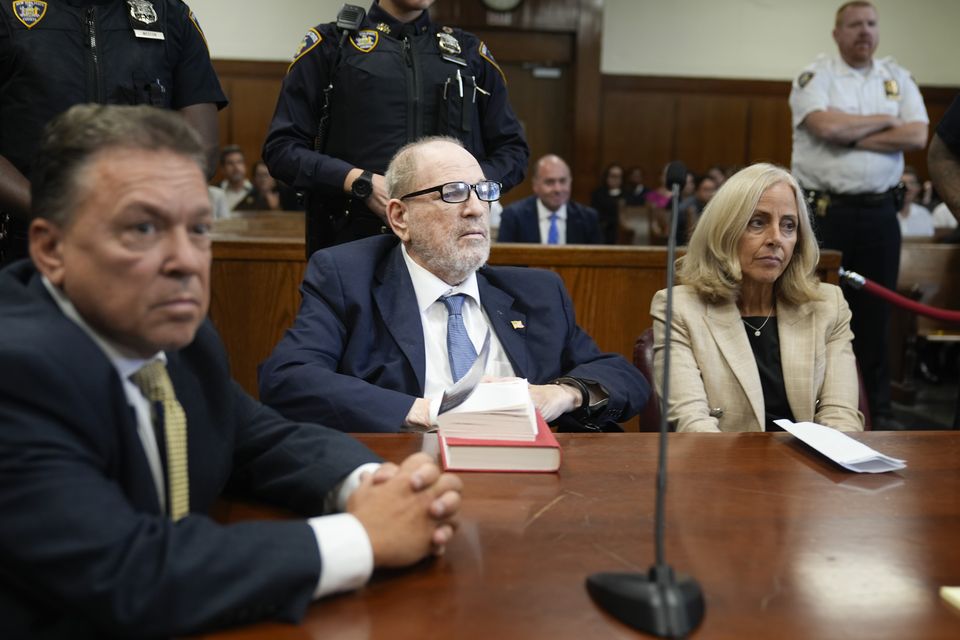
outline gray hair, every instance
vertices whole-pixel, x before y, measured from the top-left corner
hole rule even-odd
[[[77,183],[83,170],[89,166],[93,157],[109,149],[162,150],[181,155],[195,162],[203,173],[206,168],[205,152],[200,137],[180,114],[148,106],[84,105],[74,106],[47,124],[33,170],[31,183],[32,217],[43,217],[63,226],[70,222]]]
[[[450,143],[463,148],[461,140],[448,136],[427,136],[405,145],[398,150],[392,158],[385,173],[386,190],[389,198],[399,198],[414,190],[414,186],[417,181],[419,166],[417,162],[420,148],[427,145],[442,142]]]

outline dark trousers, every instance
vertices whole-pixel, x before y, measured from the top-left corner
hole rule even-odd
[[[863,205],[844,202],[828,206],[825,216],[814,218],[816,232],[823,248],[842,251],[842,266],[890,289],[896,290],[899,265],[901,238],[894,200],[890,199]],[[844,292],[852,313],[851,327],[855,336],[853,348],[860,365],[872,416],[890,415],[890,381],[888,357],[888,345],[890,314],[888,303],[865,292],[844,287]]]
[[[367,209],[364,205],[349,198],[321,198],[310,196],[307,201],[306,216],[306,254],[308,259],[316,250],[383,233],[390,233],[390,229],[383,220]]]

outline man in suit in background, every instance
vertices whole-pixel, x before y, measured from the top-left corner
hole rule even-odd
[[[569,165],[557,155],[549,154],[538,160],[532,180],[534,195],[505,207],[501,217],[501,223],[498,238],[498,242],[522,242],[554,245],[565,244],[601,244],[602,239],[596,210],[570,200],[572,180]]]
[[[31,257],[0,271],[0,522],[0,616],[5,638],[167,637],[269,617],[290,621],[299,619],[312,599],[364,585],[374,566],[407,566],[442,548],[452,533],[461,484],[420,453],[398,465],[377,465],[377,456],[353,439],[319,425],[292,423],[250,398],[230,378],[223,346],[208,322],[211,208],[203,173],[204,157],[199,137],[179,116],[152,107],[75,106],[52,123],[38,155],[32,191],[33,218],[29,230]],[[301,514],[308,519],[220,525],[205,515],[224,489]]]
[[[476,159],[453,138],[428,138],[400,149],[387,169],[387,219],[395,235],[364,239],[314,253],[301,288],[302,301],[297,320],[260,369],[260,397],[289,418],[336,422],[349,430],[397,431],[403,429],[429,429],[435,422],[442,393],[460,378],[454,353],[461,347],[471,352],[472,364],[488,335],[491,343],[484,373],[496,377],[527,377],[534,402],[546,421],[557,421],[560,429],[620,430],[616,423],[636,414],[649,396],[649,385],[633,365],[619,355],[601,352],[592,339],[577,326],[571,301],[559,276],[547,270],[488,266],[490,203],[500,196],[500,183],[486,179]]]

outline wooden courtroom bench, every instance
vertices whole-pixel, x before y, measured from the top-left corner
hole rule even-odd
[[[934,307],[949,309],[960,309],[960,245],[904,240],[902,244],[897,289],[899,293]],[[935,342],[960,342],[960,325],[943,323],[893,306],[891,319],[890,360],[892,387],[895,400],[906,403],[913,403],[916,394],[915,371],[917,363],[917,338]]]
[[[299,287],[306,265],[301,216],[300,234],[292,236],[287,233],[270,234],[261,228],[249,233],[239,232],[236,224],[215,223],[214,232],[210,317],[222,336],[229,356],[234,377],[252,395],[257,396],[256,368],[270,353],[295,318],[299,305]],[[493,244],[489,264],[526,266],[551,269],[561,276],[572,297],[578,322],[595,340],[601,349],[619,353],[632,362],[634,341],[652,323],[648,310],[654,293],[666,285],[666,248],[631,246],[566,246],[554,247],[526,244]],[[839,253],[828,251],[821,258],[821,279],[834,284],[838,282]],[[220,233],[227,225],[232,231]]]

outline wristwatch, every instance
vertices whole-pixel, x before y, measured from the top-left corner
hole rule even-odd
[[[351,186],[351,192],[352,196],[363,201],[373,193],[372,172],[370,171],[363,171],[359,177],[354,180]]]
[[[577,420],[582,422],[600,414],[606,407],[610,398],[605,397],[591,404],[589,390],[585,382],[578,378],[565,376],[552,380],[553,384],[566,384],[578,389],[581,394],[581,403],[579,407],[570,412],[570,415]]]

